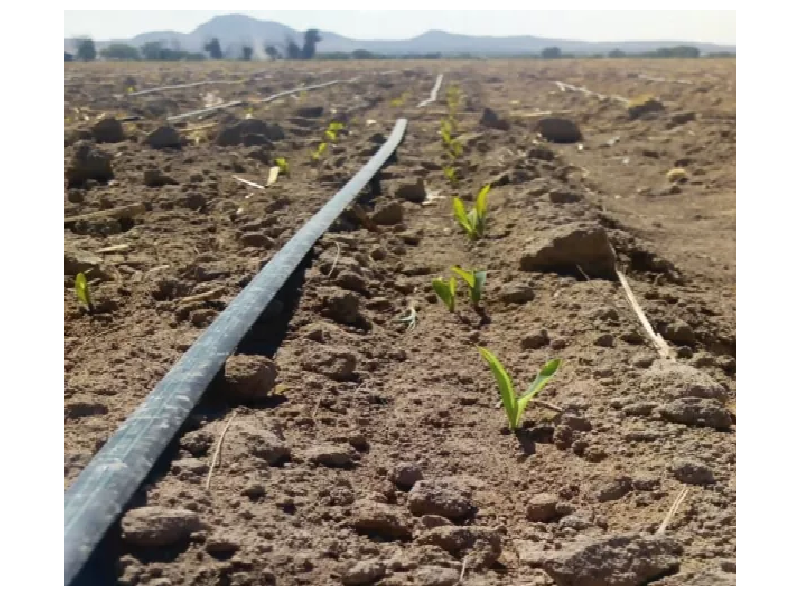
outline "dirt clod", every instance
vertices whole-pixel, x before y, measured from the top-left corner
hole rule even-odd
[[[355,530],[361,533],[371,535],[377,535],[389,538],[411,539],[413,530],[410,520],[402,509],[398,507],[365,500],[362,500],[353,505],[350,523]]]
[[[558,515],[556,508],[559,499],[556,495],[548,493],[541,493],[533,496],[528,503],[526,510],[527,519],[534,522],[547,522],[555,519]]]
[[[704,463],[696,459],[679,457],[675,459],[669,469],[675,478],[680,482],[695,485],[713,484],[716,481],[712,470]]]
[[[415,515],[419,516],[429,514],[458,519],[466,516],[476,509],[472,501],[471,490],[464,486],[453,485],[455,483],[423,479],[416,482],[408,495],[408,502],[409,510]]]
[[[351,585],[360,586],[372,584],[381,579],[386,574],[386,567],[382,561],[373,559],[361,561],[347,568],[342,575],[341,580],[344,585]]]
[[[94,140],[98,143],[118,143],[124,141],[125,137],[125,133],[122,124],[115,117],[107,117],[97,122],[91,129]]]
[[[602,586],[617,585],[641,585],[656,577],[667,574],[678,568],[682,548],[677,542],[667,537],[655,537],[632,533],[583,538],[567,545],[559,551],[543,552],[534,543],[522,544],[519,556],[524,563],[542,567],[553,579],[557,585]]]
[[[183,144],[181,136],[177,129],[168,125],[163,125],[156,128],[145,137],[144,143],[154,149],[181,148]]]
[[[539,119],[536,125],[536,130],[541,134],[544,139],[554,143],[575,143],[581,141],[583,137],[580,129],[574,121],[563,118],[550,117]]]
[[[706,398],[694,398],[690,397],[676,399],[662,405],[656,409],[661,420],[697,427],[709,427],[717,429],[726,430],[730,428],[733,422],[731,414],[720,401]]]
[[[419,465],[405,462],[395,465],[392,469],[389,476],[391,481],[401,489],[411,489],[415,483],[423,478],[423,472]]]
[[[274,387],[277,376],[277,369],[274,362],[270,359],[262,356],[234,355],[228,358],[225,364],[225,375],[226,391],[236,398],[244,400],[253,400],[267,397]]]
[[[146,506],[128,511],[122,519],[122,530],[123,540],[133,545],[151,547],[167,546],[186,539],[194,532],[198,531],[204,527],[199,515],[193,511],[185,509],[169,508],[157,506]]]
[[[489,527],[471,526],[458,526],[446,525],[426,530],[415,539],[416,543],[424,545],[435,545],[459,557],[468,554],[471,568],[489,567],[494,564],[500,556],[501,550],[501,535],[494,529]]]
[[[93,142],[82,140],[74,144],[71,160],[66,170],[66,175],[68,187],[78,187],[87,183],[87,181],[92,180],[102,183],[106,183],[114,177],[111,154],[96,147]]]
[[[576,271],[576,265],[581,267],[587,275],[610,278],[615,276],[614,267],[614,258],[604,229],[595,225],[577,223],[558,226],[533,239],[524,250],[520,262],[520,269],[524,271]]]

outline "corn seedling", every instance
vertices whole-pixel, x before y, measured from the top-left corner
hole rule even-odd
[[[92,302],[88,280],[83,272],[81,272],[76,276],[75,285],[76,294],[80,303],[86,306],[88,310],[92,311]]]
[[[452,139],[449,145],[448,150],[450,154],[453,158],[458,158],[462,155],[463,151],[463,147],[460,141],[456,139]]]
[[[484,235],[486,228],[488,202],[487,198],[490,190],[490,185],[485,185],[479,192],[474,207],[467,213],[464,207],[463,201],[457,197],[453,198],[453,205],[454,215],[457,221],[462,228],[472,240],[479,239]]]
[[[281,157],[277,157],[275,160],[275,165],[280,169],[279,173],[289,175],[289,167],[288,162],[285,158]]]
[[[448,283],[442,278],[437,278],[432,281],[432,285],[435,293],[445,305],[451,313],[455,311],[455,299],[457,283],[455,277],[451,277]]]
[[[487,349],[479,347],[479,351],[488,364],[496,380],[508,420],[509,429],[513,432],[519,427],[525,409],[528,404],[555,374],[561,363],[560,359],[549,360],[544,367],[540,370],[536,378],[520,398],[516,396],[513,381],[498,359]]]
[[[486,283],[487,271],[464,270],[458,267],[451,267],[451,270],[464,280],[468,285],[470,297],[470,301],[473,307],[477,307],[481,301],[482,293]]]
[[[443,167],[443,172],[445,176],[453,186],[457,184],[457,176],[455,168],[450,166]]]
[[[317,149],[312,155],[312,159],[316,161],[320,160],[322,155],[325,151],[327,147],[327,143],[325,142],[321,142],[323,143],[320,143]]]

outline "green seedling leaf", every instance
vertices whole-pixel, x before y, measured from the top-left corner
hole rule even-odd
[[[449,180],[451,184],[455,185],[457,182],[457,177],[456,172],[454,167],[450,166],[444,166],[443,170],[445,177]]]
[[[540,371],[536,379],[521,398],[517,399],[511,379],[498,359],[486,349],[479,347],[479,351],[489,365],[496,379],[508,420],[509,428],[512,432],[518,428],[527,405],[541,390],[544,386],[555,374],[561,363],[560,359],[550,360]]]
[[[288,174],[289,170],[288,163],[286,159],[282,157],[275,158],[275,165],[279,167],[280,173],[284,174]]]
[[[334,141],[336,140],[337,135],[335,131],[327,130],[326,129],[325,134],[325,135],[329,140]]]
[[[79,301],[89,309],[91,309],[92,305],[90,291],[88,281],[84,273],[82,272],[76,276],[75,284],[76,294]]]
[[[482,356],[487,362],[496,380],[508,420],[509,428],[514,431],[517,425],[517,405],[513,383],[510,377],[498,359],[486,348],[478,347]]]
[[[463,201],[456,196],[453,200],[453,207],[454,215],[457,221],[469,236],[473,237],[474,233],[474,229],[472,224],[464,209]]]
[[[341,122],[333,121],[335,122],[331,122],[328,128],[329,131],[339,132],[340,131],[344,128],[344,126]]]
[[[470,301],[473,306],[478,306],[480,302],[482,294],[482,291],[485,285],[487,272],[485,271],[467,271],[457,267],[451,267],[451,270],[461,277],[467,284],[469,288],[470,297]]]
[[[437,278],[432,281],[432,285],[435,292],[445,305],[450,312],[454,312],[455,304],[456,280],[452,276],[448,283],[442,278]]]
[[[463,151],[463,146],[458,140],[454,139],[449,143],[449,149],[448,147],[449,152],[453,158],[458,158],[462,155]]]
[[[535,380],[519,400],[518,419],[525,409],[527,405],[543,388],[546,384],[555,374],[561,363],[561,359],[554,359],[549,361],[540,371]]]

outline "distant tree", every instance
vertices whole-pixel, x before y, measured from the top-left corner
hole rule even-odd
[[[351,53],[352,58],[360,60],[376,58],[376,55],[369,51],[362,49],[357,49]]]
[[[291,59],[299,59],[302,55],[302,51],[299,45],[292,39],[287,37],[285,48],[285,53],[286,58]]]
[[[220,59],[223,57],[221,47],[218,38],[213,38],[202,48],[207,52],[208,52],[211,59]]]
[[[161,41],[150,41],[141,46],[141,56],[146,60],[154,61],[163,60],[163,46]]]
[[[279,58],[280,54],[273,44],[266,44],[264,49],[266,54],[270,59],[275,60]]]
[[[96,59],[97,55],[95,44],[93,40],[89,38],[82,38],[78,40],[77,47],[77,59],[85,61],[92,61]]]
[[[139,60],[140,58],[139,50],[135,47],[122,43],[113,43],[100,51],[100,56],[109,60]]]
[[[549,47],[542,50],[542,58],[548,59],[559,58],[562,56],[561,49],[557,47]]]
[[[316,50],[316,46],[322,39],[318,29],[313,28],[306,31],[304,35],[304,43],[301,52],[301,58],[306,59],[310,59],[314,57]]]
[[[608,53],[608,57],[611,58],[622,58],[626,56],[626,53],[623,51],[618,49],[614,49]]]
[[[67,62],[72,62],[73,60],[73,56],[72,54],[65,51],[64,52],[64,61]]]

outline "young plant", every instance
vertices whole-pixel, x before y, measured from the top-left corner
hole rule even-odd
[[[455,306],[456,287],[457,285],[455,277],[450,278],[448,283],[442,277],[432,280],[432,284],[434,291],[451,313],[454,312]]]
[[[320,160],[321,157],[327,147],[327,143],[325,142],[321,142],[323,143],[320,143],[317,149],[312,155],[312,159],[316,161]]]
[[[83,271],[76,276],[75,285],[76,294],[80,303],[84,305],[90,312],[93,308],[88,281]]]
[[[509,429],[513,432],[519,427],[525,409],[528,404],[555,374],[561,363],[560,359],[551,360],[542,368],[534,381],[521,397],[517,397],[512,380],[498,359],[487,349],[479,347],[479,351],[488,364],[496,380],[508,421]]]
[[[470,297],[470,301],[473,307],[477,307],[480,303],[484,287],[486,282],[487,271],[475,271],[473,270],[467,271],[455,266],[450,269],[464,280],[468,285]]]
[[[286,159],[282,157],[277,157],[275,160],[275,165],[280,169],[279,173],[288,175],[289,169],[288,163]]]
[[[488,201],[487,197],[490,190],[490,185],[486,184],[479,192],[474,207],[467,213],[464,207],[463,201],[457,197],[453,198],[453,205],[454,215],[458,223],[471,239],[474,240],[481,238],[484,234],[486,229]]]
[[[462,155],[463,151],[463,147],[460,141],[456,139],[452,139],[449,145],[448,150],[449,154],[454,158],[458,158]]]
[[[457,176],[455,168],[451,166],[443,166],[443,172],[445,176],[453,186],[457,184]]]

